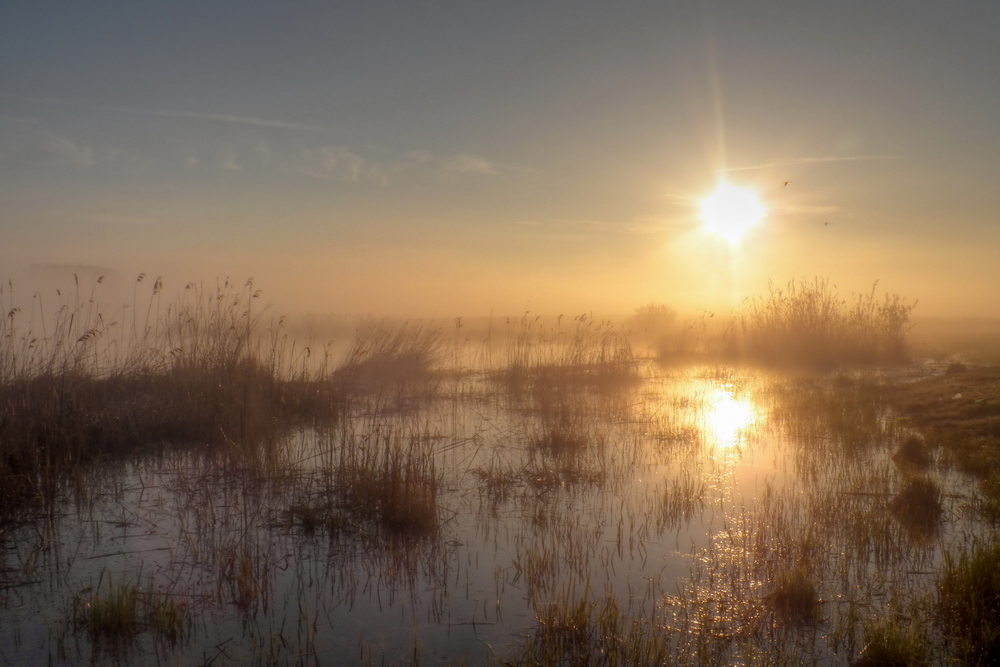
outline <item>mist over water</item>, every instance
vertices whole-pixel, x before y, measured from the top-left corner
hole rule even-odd
[[[0,648],[4,662],[289,664],[312,661],[489,664],[501,659],[541,664],[642,654],[651,662],[727,664],[739,654],[775,664],[850,664],[870,642],[870,633],[905,612],[926,639],[921,649],[939,658],[954,650],[926,607],[952,555],[973,548],[990,519],[977,511],[974,478],[951,467],[885,403],[880,383],[941,376],[940,364],[884,365],[902,351],[889,324],[905,325],[909,308],[891,295],[843,300],[821,280],[770,293],[751,304],[737,339],[721,315],[690,318],[653,303],[623,321],[532,315],[440,320],[332,317],[285,320],[265,307],[253,282],[187,286],[176,300],[153,278],[136,286],[137,306],[104,318],[91,298],[104,284],[76,288],[44,322],[48,339],[30,335],[43,321],[18,312],[5,320],[4,377],[4,624],[14,632]],[[817,304],[833,305],[822,322],[809,314]]]

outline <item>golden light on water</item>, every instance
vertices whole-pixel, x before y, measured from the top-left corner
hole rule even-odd
[[[713,193],[702,200],[701,211],[705,231],[722,237],[732,245],[736,245],[750,229],[757,225],[764,217],[766,210],[752,190],[738,187],[722,181]]]
[[[735,398],[730,391],[720,389],[712,393],[709,397],[706,406],[707,434],[716,447],[723,448],[730,448],[739,443],[741,436],[746,429],[753,425],[756,419],[756,414],[753,404],[748,400]]]

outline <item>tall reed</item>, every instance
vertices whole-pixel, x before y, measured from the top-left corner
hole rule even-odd
[[[830,366],[840,364],[865,364],[902,362],[909,359],[905,336],[910,315],[915,306],[896,294],[877,295],[877,282],[869,292],[852,296],[854,300],[842,299],[827,279],[816,278],[811,282],[790,281],[785,288],[770,287],[768,295],[749,299],[739,315],[733,347],[750,360],[767,363]]]
[[[39,293],[32,298],[27,314],[16,304],[11,283],[0,289],[0,302],[5,312],[0,329],[0,521],[22,508],[51,505],[69,471],[120,452],[169,444],[237,443],[250,452],[256,444],[270,440],[297,420],[332,417],[337,405],[331,383],[305,364],[282,333],[283,320],[263,320],[266,309],[258,306],[260,294],[249,280],[241,287],[227,280],[210,289],[189,283],[171,305],[162,305],[163,282],[157,277],[148,294],[138,292],[145,276],[136,279],[133,305],[105,315],[98,298],[102,277],[86,288],[76,280],[73,291],[56,294],[61,301],[51,314]]]

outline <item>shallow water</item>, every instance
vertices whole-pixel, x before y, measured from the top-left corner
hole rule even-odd
[[[829,392],[828,381],[710,368],[671,373],[650,366],[642,382],[602,388],[555,381],[541,389],[512,391],[479,375],[439,385],[436,396],[415,401],[365,400],[330,430],[304,430],[256,452],[210,452],[197,446],[106,466],[85,474],[51,520],[7,528],[4,539],[0,658],[6,664],[366,664],[370,663],[481,664],[524,657],[525,645],[544,646],[553,614],[583,600],[594,604],[594,618],[611,598],[646,637],[657,636],[679,664],[727,664],[735,662],[846,664],[861,650],[863,619],[925,611],[945,549],[958,549],[984,530],[963,507],[972,491],[963,477],[932,467],[928,475],[943,485],[944,521],[928,535],[905,527],[887,508],[907,477],[889,457],[903,434],[855,381],[841,395]],[[388,440],[432,458],[439,485],[434,529],[401,533],[380,527],[356,507],[329,500],[344,452],[374,448]],[[172,600],[187,619],[179,636],[171,639],[144,620],[126,640],[87,631],[88,603],[123,582]],[[816,585],[817,613],[808,623],[781,618],[769,602],[781,575],[801,567]],[[321,505],[327,513],[320,525],[308,525],[300,508]]]

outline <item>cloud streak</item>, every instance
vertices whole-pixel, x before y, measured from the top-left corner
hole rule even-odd
[[[802,165],[809,164],[863,161],[898,160],[903,156],[893,155],[876,155],[831,156],[821,156],[794,158],[749,166],[737,167],[715,170],[715,173],[723,173]]]
[[[0,97],[29,102],[132,114],[172,118],[187,118],[253,126],[304,131],[331,135],[335,132],[328,128],[305,124],[249,116],[156,109],[141,109],[137,108],[90,104],[81,102],[56,98],[49,98],[28,96],[5,93],[0,93]]]

